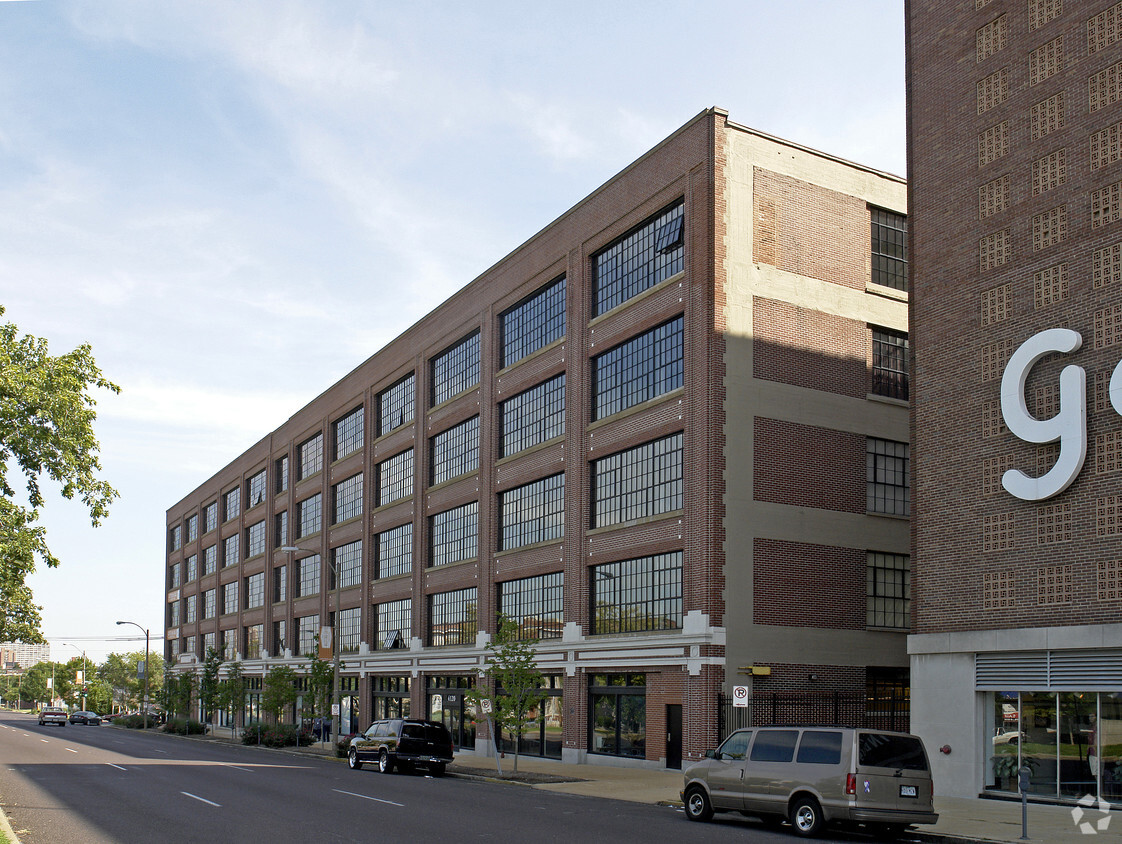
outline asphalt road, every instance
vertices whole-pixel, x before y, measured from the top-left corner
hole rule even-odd
[[[23,844],[194,842],[296,842],[390,841],[450,844],[466,841],[531,842],[632,842],[636,840],[687,842],[792,842],[791,834],[764,832],[748,821],[727,819],[707,824],[689,823],[677,809],[534,790],[528,787],[445,777],[352,771],[340,762],[275,751],[197,741],[106,726],[39,726],[33,717],[0,712],[0,803]]]

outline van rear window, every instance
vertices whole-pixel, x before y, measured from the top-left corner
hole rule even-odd
[[[859,765],[867,766],[926,771],[928,767],[922,744],[919,739],[913,736],[890,735],[878,733],[860,733],[859,738]]]
[[[841,759],[842,733],[837,731],[817,731],[807,730],[803,732],[797,755],[796,761],[800,763],[823,764],[839,764]]]
[[[749,757],[752,761],[773,762],[791,762],[798,735],[798,730],[763,730],[758,732]]]

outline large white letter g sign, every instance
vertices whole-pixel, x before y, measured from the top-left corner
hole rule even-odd
[[[1073,482],[1083,465],[1086,454],[1086,377],[1084,369],[1075,365],[1065,366],[1060,373],[1059,412],[1050,419],[1038,420],[1028,413],[1025,396],[1025,382],[1034,364],[1048,354],[1073,352],[1081,348],[1082,338],[1078,332],[1067,329],[1053,328],[1036,334],[1023,343],[1011,357],[1002,376],[1000,396],[1002,414],[1009,431],[1019,438],[1031,443],[1043,444],[1060,440],[1059,456],[1054,466],[1042,476],[1033,478],[1016,469],[1007,470],[1002,477],[1002,486],[1012,495],[1025,501],[1039,501],[1059,494]]]

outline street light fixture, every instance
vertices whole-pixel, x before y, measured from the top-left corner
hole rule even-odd
[[[142,627],[139,623],[128,621],[116,621],[117,625],[129,624],[137,627],[144,632],[145,636],[144,681],[143,706],[144,706],[144,728],[146,731],[148,724],[149,703],[148,698],[150,668],[149,651],[149,629]]]
[[[74,647],[82,654],[82,683],[83,691],[81,697],[81,707],[82,711],[86,711],[86,694],[85,689],[88,681],[87,676],[88,668],[85,650],[72,643],[60,643],[65,646]]]

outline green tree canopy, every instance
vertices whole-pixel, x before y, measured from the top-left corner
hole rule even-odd
[[[274,723],[279,723],[284,709],[295,702],[298,695],[295,685],[297,676],[294,670],[288,666],[280,665],[270,669],[264,679],[261,704],[263,709],[272,716]]]
[[[97,667],[96,675],[110,687],[113,701],[118,706],[125,709],[139,709],[143,695],[144,681],[138,670],[139,663],[143,661],[145,656],[143,650],[124,654],[110,653],[104,662]],[[163,659],[161,655],[153,651],[149,656],[149,702],[154,703],[163,699],[161,693],[165,671]]]
[[[95,363],[89,346],[84,344],[69,353],[57,357],[49,355],[47,341],[28,335],[20,336],[14,323],[0,324],[0,641],[42,642],[40,614],[25,580],[40,560],[53,567],[60,562],[49,549],[38,512],[46,504],[40,481],[45,477],[57,483],[63,498],[80,500],[88,510],[94,527],[100,524],[118,493],[107,483],[99,479],[99,444],[93,432],[96,402],[90,391],[103,388],[118,394],[119,387],[105,378]],[[22,489],[18,489],[12,473],[22,474]]]

